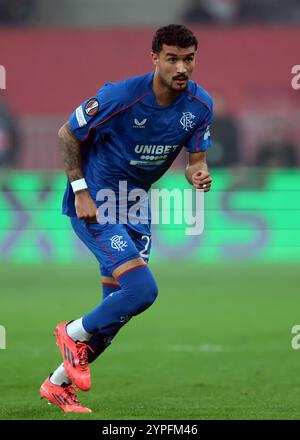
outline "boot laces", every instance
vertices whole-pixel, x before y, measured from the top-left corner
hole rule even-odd
[[[75,392],[75,390],[78,390],[78,388],[72,386],[74,385],[71,384],[65,388],[65,391],[68,397],[68,399],[71,399],[71,403],[75,404],[77,406],[81,406],[81,403],[79,401]]]
[[[94,353],[93,349],[87,344],[83,342],[77,341],[76,344],[77,349],[77,353],[79,360],[79,365],[82,371],[84,371],[87,369],[88,365],[88,358],[87,351],[88,349]]]

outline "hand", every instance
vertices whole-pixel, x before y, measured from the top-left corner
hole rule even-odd
[[[204,191],[204,192],[208,192],[210,190],[211,186],[212,180],[208,171],[200,170],[193,174],[191,178],[192,180],[192,185],[193,185],[195,189],[200,189]]]
[[[97,223],[97,219],[96,216],[97,212],[97,208],[95,204],[88,191],[89,190],[85,190],[75,193],[75,206],[77,217],[82,220],[93,223]]]

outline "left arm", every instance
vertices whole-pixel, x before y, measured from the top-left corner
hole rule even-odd
[[[187,166],[185,172],[185,176],[189,183],[194,186],[195,189],[201,189],[205,192],[208,192],[210,190],[212,181],[208,168],[206,161],[206,152],[198,152],[196,153],[187,153]],[[202,186],[205,185],[205,187]]]

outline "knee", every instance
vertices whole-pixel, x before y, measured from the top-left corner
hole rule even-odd
[[[156,281],[149,268],[145,266],[128,273],[130,276],[130,280],[123,277],[119,279],[122,289],[127,296],[133,308],[139,313],[149,307],[153,304],[158,294],[158,289]]]
[[[146,308],[150,307],[154,302],[156,300],[158,293],[158,287],[156,282],[154,278],[149,282],[149,280],[146,285],[143,286],[143,292],[141,296],[141,299],[143,303],[143,306]]]
[[[131,292],[131,300],[137,313],[140,313],[150,307],[154,302],[158,294],[158,288],[155,280],[152,276],[151,278],[145,278],[143,282],[136,285],[134,291]]]

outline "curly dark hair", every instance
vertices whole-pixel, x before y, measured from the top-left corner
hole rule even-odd
[[[198,43],[197,39],[191,30],[182,25],[171,24],[160,28],[155,32],[152,42],[152,52],[159,53],[162,49],[163,44],[171,46],[176,46],[182,48],[186,48],[194,45],[197,51]]]

